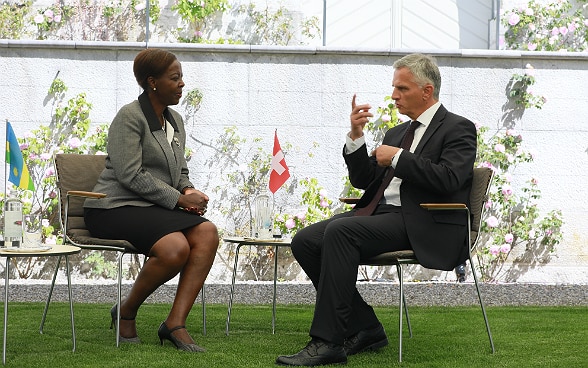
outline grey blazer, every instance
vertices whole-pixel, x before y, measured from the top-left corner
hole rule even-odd
[[[174,135],[170,146],[146,93],[142,93],[138,99],[122,107],[118,112],[109,129],[105,167],[93,191],[108,194],[104,199],[86,199],[84,206],[88,208],[101,208],[106,209],[129,205],[143,207],[157,205],[170,209],[175,208],[182,189],[193,184],[189,181],[187,164],[184,156],[186,135],[181,115],[168,107],[163,114],[173,127]]]

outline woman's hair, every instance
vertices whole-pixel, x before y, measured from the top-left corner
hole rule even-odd
[[[145,91],[148,87],[147,79],[150,77],[159,78],[177,58],[173,53],[161,49],[153,48],[147,48],[139,53],[134,59],[133,70],[137,82]]]
[[[422,87],[426,84],[430,84],[434,86],[433,97],[438,101],[441,85],[441,77],[440,72],[434,58],[430,56],[421,54],[409,54],[398,60],[393,65],[394,69],[407,68],[413,75],[416,83]]]

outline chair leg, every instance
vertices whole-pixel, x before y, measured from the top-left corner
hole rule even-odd
[[[73,301],[71,283],[71,272],[69,263],[69,259],[67,255],[65,255],[65,259],[66,267],[67,278],[70,307],[70,313],[72,333],[73,352],[77,351],[76,350],[76,342],[75,325],[74,318]]]
[[[40,325],[40,329],[39,327],[40,334],[43,334],[43,331],[44,325],[50,302],[54,288],[59,267],[62,256],[58,256],[57,261],[52,279],[52,281],[44,309],[41,322]]]
[[[116,331],[115,329],[116,337],[116,347],[119,347],[120,343],[120,315],[122,287],[122,262],[124,254],[123,252],[118,252],[118,270],[117,301],[117,308]]]
[[[473,276],[476,289],[480,305],[483,315],[490,344],[492,353],[495,353],[495,349],[491,332],[487,316],[482,298],[480,290],[477,276],[474,268],[473,261],[472,257],[470,257],[470,264],[472,271]]]
[[[407,326],[409,333],[409,337],[412,338],[413,336],[409,314],[407,306],[406,298],[403,291],[403,299],[404,311],[406,319]]]
[[[238,263],[238,257],[241,244],[238,244],[235,251],[235,258],[233,270],[231,286],[230,291],[230,297],[229,301],[227,318],[226,323],[226,329],[225,333],[228,337],[229,331],[231,312],[234,293],[235,282]]]
[[[272,316],[272,334],[275,334],[276,308],[276,303],[277,283],[277,279],[278,257],[278,246],[274,246],[274,261],[273,294]]]
[[[201,289],[202,310],[203,328],[203,335],[206,335],[206,313],[205,294],[205,286],[204,283]]]
[[[5,293],[4,302],[4,317],[3,340],[3,350],[2,361],[3,365],[6,365],[6,355],[7,335],[8,301],[9,291],[8,293],[9,287],[10,261],[11,257],[6,256],[5,273],[5,282],[4,289]]]
[[[396,265],[399,281],[399,362],[402,362],[402,338],[403,332],[402,334],[403,327],[402,318],[403,312],[402,314],[403,305],[405,305],[404,300],[403,282],[402,265],[398,263]]]

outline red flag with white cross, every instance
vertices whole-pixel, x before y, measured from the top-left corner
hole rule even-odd
[[[277,135],[277,131],[276,129],[274,138],[273,155],[271,162],[271,167],[269,183],[269,188],[272,193],[275,193],[287,180],[290,176],[289,170],[284,157]]]

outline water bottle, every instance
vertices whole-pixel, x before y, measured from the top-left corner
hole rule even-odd
[[[4,242],[6,247],[20,247],[23,236],[23,204],[16,194],[15,190],[11,190],[8,197],[5,202],[4,217]]]

